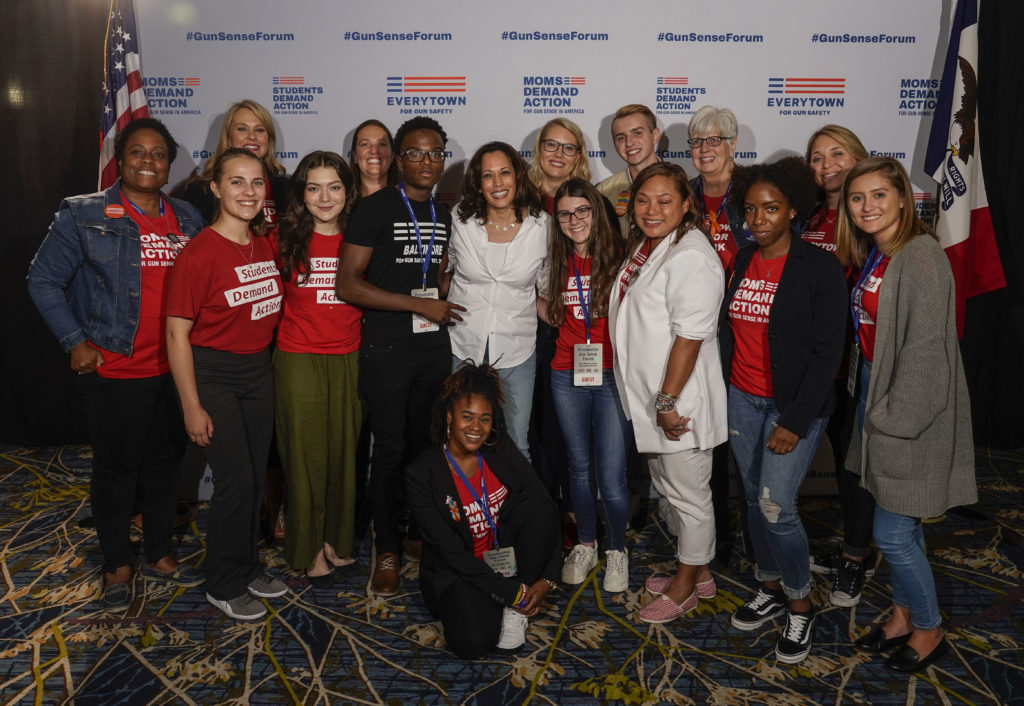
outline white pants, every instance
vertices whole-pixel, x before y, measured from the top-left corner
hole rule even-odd
[[[677,534],[677,558],[679,562],[692,566],[699,566],[709,563],[714,556],[716,531],[710,486],[712,467],[712,450],[689,449],[669,454],[648,454],[648,461],[652,482],[659,494],[667,500],[673,511],[671,519]]]

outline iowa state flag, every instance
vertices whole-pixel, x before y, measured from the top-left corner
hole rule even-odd
[[[924,168],[939,185],[937,233],[950,261],[956,284],[958,331],[962,336],[966,298],[1003,288],[1006,283],[998,252],[986,194],[980,156],[977,105],[978,80],[976,71],[978,55],[977,20],[977,0],[958,0],[952,26],[938,104],[934,114]]]

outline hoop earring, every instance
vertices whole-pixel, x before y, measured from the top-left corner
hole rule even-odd
[[[451,427],[450,423],[446,423],[446,442],[451,439],[450,438],[451,432]]]
[[[482,443],[487,446],[494,446],[499,438],[498,433],[496,429],[492,427],[492,428],[487,440]]]

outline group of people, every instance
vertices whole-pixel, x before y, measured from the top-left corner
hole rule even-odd
[[[306,154],[289,180],[275,157],[275,127],[263,106],[244,100],[228,109],[216,152],[178,200],[163,193],[177,145],[161,122],[142,118],[123,128],[115,149],[121,179],[104,192],[65,200],[29,271],[29,291],[78,374],[90,374],[87,398],[94,457],[92,505],[104,561],[101,600],[110,611],[128,607],[133,567],[127,529],[134,511],[144,514],[143,579],[206,588],[208,600],[234,619],[255,621],[290,586],[263,570],[257,549],[268,444],[274,429],[288,487],[284,558],[317,589],[356,569],[357,450],[364,422],[372,438],[369,489],[376,556],[369,587],[381,597],[398,593],[403,548],[421,546],[421,591],[454,653],[468,659],[523,645],[528,624],[558,581],[579,585],[602,566],[605,592],[629,588],[629,468],[644,459],[677,545],[675,573],[647,577],[639,621],[662,624],[686,614],[718,591],[709,567],[728,507],[729,451],[739,472],[758,589],[730,618],[734,628],[749,631],[783,618],[774,653],[782,663],[800,663],[812,649],[815,608],[809,599],[812,570],[830,571],[833,604],[854,606],[880,551],[890,564],[894,606],[889,617],[855,642],[901,672],[920,671],[947,652],[920,520],[976,500],[969,404],[956,335],[952,274],[939,244],[917,215],[907,172],[892,158],[871,158],[851,130],[830,124],[811,136],[805,155],[742,168],[734,163],[739,124],[730,110],[705,105],[691,119],[688,141],[696,176],[659,158],[655,115],[642,104],[624,105],[611,120],[613,143],[627,168],[593,186],[583,133],[568,118],[551,119],[538,133],[531,165],[504,141],[483,144],[468,161],[455,217],[432,194],[445,169],[447,134],[432,117],[412,117],[393,136],[383,123],[369,119],[354,130],[350,161],[329,150]],[[176,562],[170,547],[174,488],[186,439],[202,447],[214,475],[204,571]],[[798,511],[798,492],[824,435],[832,441],[844,521],[844,542],[826,557],[812,557]],[[576,531],[562,559],[566,517]]]

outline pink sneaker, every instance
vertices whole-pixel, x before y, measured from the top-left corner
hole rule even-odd
[[[695,591],[681,604],[676,604],[664,595],[659,596],[650,602],[636,614],[642,622],[658,624],[668,622],[694,610],[697,606],[699,600]]]
[[[671,582],[673,578],[672,576],[651,576],[645,580],[645,586],[646,590],[656,596],[664,594]],[[706,581],[697,583],[695,587],[695,592],[698,597],[706,599],[713,598],[717,593],[717,589],[714,576]]]

